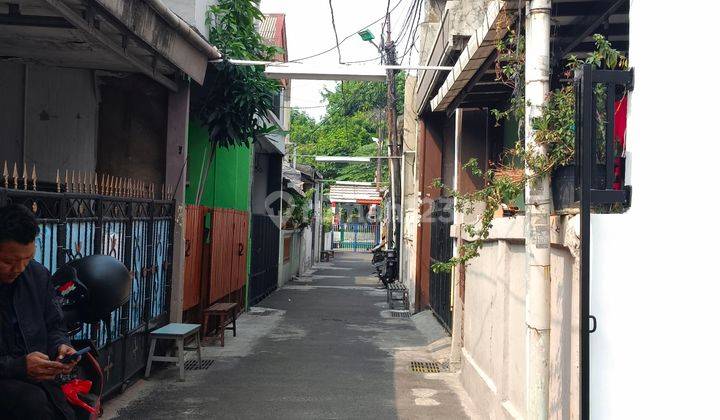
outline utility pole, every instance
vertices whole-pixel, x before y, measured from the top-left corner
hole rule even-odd
[[[376,174],[376,187],[379,191],[381,185],[382,177],[382,172],[381,170],[382,166],[381,162],[382,144],[383,143],[382,138],[382,131],[381,127],[378,127],[377,142],[377,151]]]
[[[396,85],[395,78],[397,69],[387,69],[387,103],[386,107],[388,130],[389,147],[391,156],[400,156],[402,153],[398,144],[397,121],[396,96]],[[392,232],[389,236],[391,243],[389,248],[399,249],[400,243],[400,219],[399,215],[400,199],[400,192],[398,187],[400,183],[399,168],[397,163],[392,159],[388,159],[391,179],[391,198]],[[385,64],[392,65],[396,65],[396,56],[395,45],[392,40],[391,31],[391,21],[389,12],[386,16],[386,36],[384,46]]]
[[[526,295],[525,299],[526,347],[527,372],[526,377],[526,418],[544,420],[548,418],[549,397],[550,325],[550,190],[549,176],[535,177],[532,169],[526,165],[525,170],[530,179],[526,184],[526,224],[525,228],[526,264]],[[525,115],[526,149],[533,154],[539,156],[546,156],[547,150],[536,142],[532,121],[542,115],[542,108],[549,92],[549,73],[551,0],[528,0],[526,11],[526,35],[525,90],[526,104]]]

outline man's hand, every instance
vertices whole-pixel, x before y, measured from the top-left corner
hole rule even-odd
[[[27,377],[32,380],[40,382],[54,379],[59,374],[65,372],[66,366],[59,362],[49,360],[48,356],[39,352],[34,352],[26,355],[26,367]]]
[[[58,356],[57,360],[59,361],[76,353],[76,350],[73,348],[64,344],[61,344],[58,349]],[[80,359],[67,363],[61,363],[64,369],[63,369],[62,373],[69,374],[77,364]]]

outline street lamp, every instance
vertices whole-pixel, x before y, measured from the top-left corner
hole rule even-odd
[[[373,44],[377,49],[379,51],[381,51],[381,47],[377,45],[374,41],[375,37],[374,36],[370,30],[366,28],[358,32],[358,33],[363,41],[369,42]]]

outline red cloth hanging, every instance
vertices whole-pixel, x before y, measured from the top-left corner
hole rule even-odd
[[[614,137],[616,153],[616,156],[614,160],[614,172],[615,178],[613,182],[613,189],[620,190],[624,179],[624,163],[626,138],[627,116],[627,96],[623,96],[620,100],[615,102],[614,129]]]

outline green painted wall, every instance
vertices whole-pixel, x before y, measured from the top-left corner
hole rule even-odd
[[[251,166],[251,149],[247,147],[235,147],[230,149],[218,148],[215,159],[209,169],[204,191],[200,204],[215,208],[228,208],[243,211],[249,211],[249,201]],[[187,204],[195,204],[195,199],[201,176],[203,161],[207,164],[210,156],[210,146],[208,133],[206,129],[196,122],[191,122],[189,126],[188,141],[188,170],[187,174],[188,186],[186,190],[186,196]]]
[[[204,191],[200,204],[212,208],[228,208],[243,211],[250,211],[250,194],[252,166],[252,146],[248,147],[237,147],[226,149],[221,148],[217,150],[214,162],[209,169]],[[186,199],[187,204],[194,204],[201,176],[203,163],[209,159],[210,153],[209,135],[206,129],[196,122],[190,121],[188,135],[188,157]],[[248,250],[252,249],[251,238],[251,217],[248,221]],[[247,277],[245,292],[245,307],[247,308],[249,292],[249,276]],[[247,266],[247,273],[250,273],[251,261],[250,252],[246,258]]]

